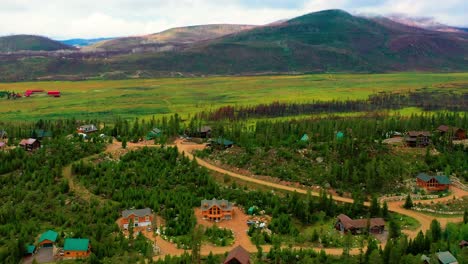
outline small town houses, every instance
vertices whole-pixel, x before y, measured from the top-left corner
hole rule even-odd
[[[153,217],[152,210],[149,208],[146,208],[142,209],[138,209],[126,210],[122,211],[122,217],[120,221],[120,227],[124,229],[128,229],[130,223],[132,222],[134,227],[146,227],[151,226],[153,221]]]
[[[40,148],[41,144],[39,140],[34,138],[30,138],[28,139],[24,139],[20,141],[19,146],[20,147],[24,149],[26,151],[30,151],[30,152]]]
[[[43,258],[45,254],[46,255],[50,255],[46,258],[51,259],[58,259],[62,258],[66,259],[85,258],[89,256],[91,252],[91,245],[89,239],[79,238],[65,238],[64,244],[63,248],[58,246],[59,240],[59,235],[56,231],[48,230],[40,235],[37,243],[33,244],[25,245],[25,250],[24,254],[26,258],[30,259],[34,259],[36,254],[40,254]]]
[[[77,128],[77,133],[82,134],[90,134],[98,131],[98,128],[93,124],[89,124],[87,125],[83,125]]]
[[[214,198],[211,200],[202,200],[201,203],[201,209],[203,218],[206,219],[213,221],[229,220],[232,219],[233,215],[233,204],[226,200],[218,200]]]
[[[367,232],[375,234],[380,234],[384,232],[385,226],[385,222],[383,218],[358,219],[354,220],[344,214],[340,214],[337,218],[336,225],[335,223],[335,228],[340,231],[345,233],[349,232],[354,235],[355,234],[361,234]]]
[[[449,189],[451,184],[450,180],[447,176],[443,175],[434,176],[430,176],[424,173],[419,173],[416,180],[417,185],[429,192],[440,191],[444,191]]]

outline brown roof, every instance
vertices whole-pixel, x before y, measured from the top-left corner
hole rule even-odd
[[[463,246],[464,247],[468,246],[468,241],[462,240],[459,244],[459,246]]]
[[[408,131],[408,135],[411,137],[425,136],[427,137],[431,136],[431,133],[428,131]]]
[[[21,140],[22,141],[18,144],[23,146],[26,145],[31,145],[35,143],[36,141],[36,139],[30,138],[29,139],[25,139]]]
[[[0,148],[2,148],[6,146],[7,145],[3,142],[0,142]]]
[[[363,228],[367,227],[367,223],[368,219],[358,219],[354,220],[343,214],[338,215],[338,220],[343,224],[346,229],[355,228]],[[370,227],[383,226],[385,225],[385,222],[383,218],[371,218],[370,221]]]
[[[228,264],[231,263],[231,261],[236,260],[241,264],[250,264],[250,254],[240,245],[230,251],[225,261],[224,260],[224,264]],[[235,262],[233,262],[233,263],[237,263]]]
[[[440,126],[436,129],[442,132],[448,132],[449,128],[449,126],[443,125]]]

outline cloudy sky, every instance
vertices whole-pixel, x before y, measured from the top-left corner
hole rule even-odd
[[[35,34],[48,36],[56,39],[77,38],[109,37],[148,34],[162,31],[171,27],[215,23],[264,24],[320,10],[335,8],[343,9],[354,14],[406,14],[412,16],[434,17],[439,22],[455,26],[468,26],[468,0],[309,0],[0,0],[0,16],[3,20],[0,24],[0,35],[23,34]]]

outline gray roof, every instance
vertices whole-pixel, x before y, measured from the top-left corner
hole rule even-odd
[[[126,210],[122,211],[122,216],[126,218],[130,216],[130,215],[134,215],[139,217],[143,217],[151,214],[152,212],[150,208],[143,208],[145,209],[140,209]]]
[[[222,199],[224,200],[218,200],[214,198],[211,200],[203,200],[201,201],[201,205],[202,211],[205,211],[216,205],[218,207],[227,210],[232,210],[232,203],[229,202],[229,201]]]
[[[202,126],[199,131],[199,132],[204,133],[208,132],[212,130],[210,126]]]
[[[446,264],[454,263],[458,263],[456,258],[448,251],[444,251],[446,252],[440,252],[436,253],[438,258],[441,263]]]
[[[97,130],[97,127],[93,124],[88,124],[90,125],[85,125],[78,127],[81,129],[85,131],[93,131]]]

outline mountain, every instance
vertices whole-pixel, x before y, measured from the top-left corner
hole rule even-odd
[[[122,50],[124,49],[129,50],[140,47],[151,46],[151,45],[160,46],[165,44],[170,45],[180,45],[193,43],[217,38],[226,35],[250,29],[254,27],[250,25],[215,24],[214,24],[212,25],[206,25],[183,27],[174,28],[159,33],[142,36],[118,38],[99,42],[93,45],[88,49],[94,49],[110,51]]]
[[[388,16],[388,18],[396,22],[413,27],[417,27],[430,30],[444,32],[462,32],[466,31],[466,29],[449,26],[438,22],[432,18],[428,17],[411,17],[406,15],[398,14],[399,15],[396,14]]]
[[[112,78],[130,78],[172,76],[215,75],[243,75],[281,73],[304,73],[337,72],[361,73],[407,71],[431,71],[440,72],[468,70],[468,34],[463,32],[440,32],[402,24],[387,18],[366,18],[352,15],[340,10],[328,10],[309,14],[286,21],[237,31],[216,38],[212,33],[202,34],[206,29],[198,31],[195,35],[193,28],[164,32],[150,36],[156,41],[151,44],[145,44],[128,49],[132,45],[126,45],[122,48],[115,44],[111,45],[115,52],[100,52],[78,53],[60,56],[49,56],[39,63],[37,59],[32,60],[12,58],[2,59],[0,66],[0,78],[19,80],[44,76],[51,78],[55,76],[68,76]],[[170,46],[178,48],[166,48]],[[145,48],[150,45],[150,49]]]
[[[98,42],[114,39],[112,38],[101,38],[85,39],[75,38],[77,39],[60,40],[58,41],[66,45],[72,46],[79,47],[89,46],[94,44]]]
[[[8,36],[0,37],[0,52],[5,52],[28,51],[51,51],[71,49],[72,47],[69,46],[45,37],[32,35],[14,35]]]
[[[467,70],[468,40],[466,34],[436,32],[408,26],[392,21],[384,23],[361,17],[353,16],[341,10],[327,10],[301,16],[282,23],[253,28],[208,41],[198,43],[180,52],[157,54],[145,54],[145,56],[124,56],[115,61],[119,68],[130,70],[128,62],[155,71],[171,71],[204,74],[253,74],[273,72],[363,72]]]

